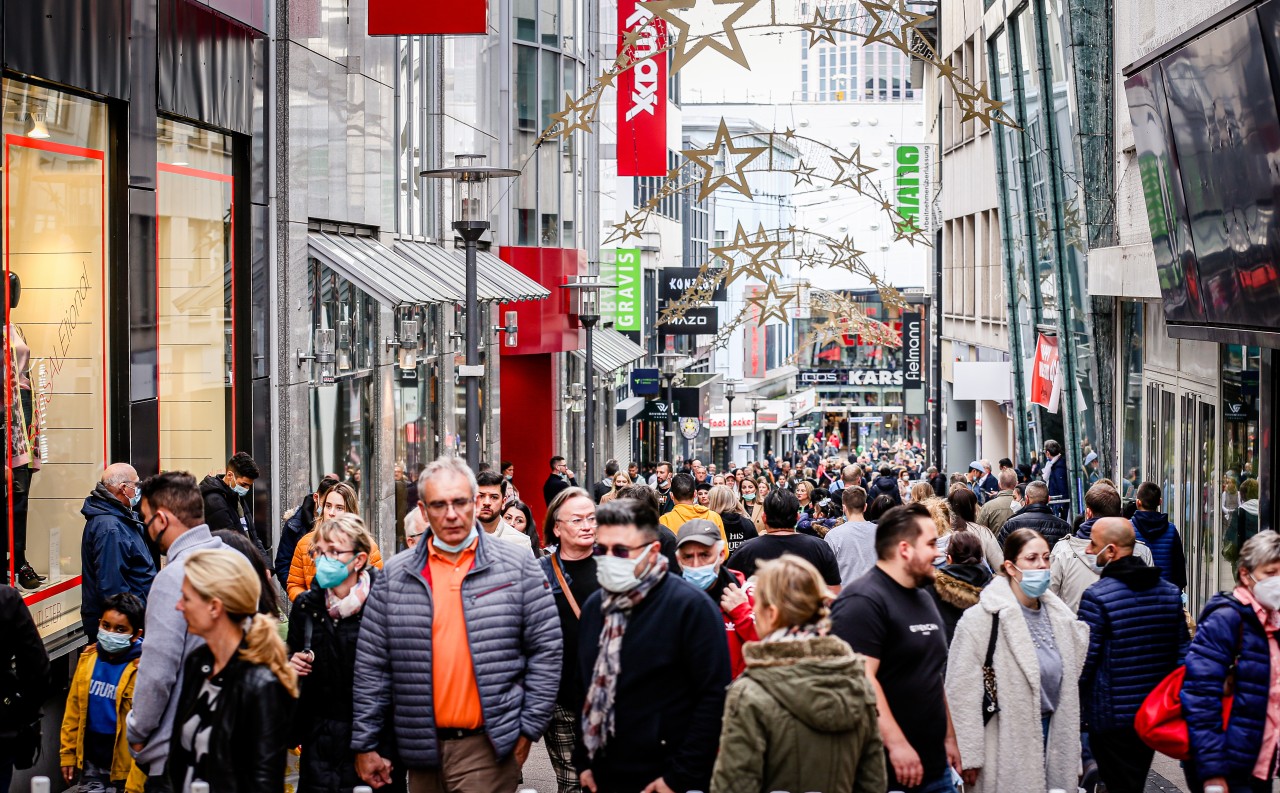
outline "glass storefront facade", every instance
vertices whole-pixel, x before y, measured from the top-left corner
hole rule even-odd
[[[995,140],[1000,174],[1007,298],[1011,323],[1011,354],[1015,362],[1015,384],[1022,387],[1024,363],[1033,357],[1038,334],[1058,336],[1064,382],[1059,412],[1053,413],[1034,405],[1017,416],[1018,449],[1038,450],[1046,439],[1061,441],[1073,479],[1073,497],[1077,511],[1081,509],[1084,488],[1083,461],[1096,437],[1097,404],[1094,395],[1097,367],[1086,287],[1086,247],[1075,138],[1079,124],[1073,114],[1074,93],[1065,43],[1068,27],[1065,5],[1059,0],[1033,0],[1015,11],[988,43],[995,100],[1006,102],[1005,108],[1022,129],[998,126]],[[1018,404],[1030,404],[1020,394]]]
[[[235,260],[234,230],[235,220],[232,137],[168,119],[161,119],[158,126],[157,249],[157,385],[161,470],[220,471],[231,451],[236,449],[233,351]]]
[[[367,467],[371,459],[377,412],[373,400],[377,338],[375,334],[378,303],[352,283],[313,257],[310,261],[310,305],[315,330],[334,331],[335,347],[334,380],[332,384],[319,383],[311,389],[311,482],[319,482],[325,474],[333,474],[356,489],[361,515],[372,515],[373,496],[363,484],[368,474]]]
[[[29,561],[51,593],[33,608],[42,637],[79,624],[80,540],[85,522],[79,511],[85,494],[92,490],[106,462],[109,429],[107,328],[110,195],[110,138],[107,105],[75,95],[6,78],[0,88],[5,108],[18,110],[4,113],[4,245],[6,277],[4,342],[6,465],[12,472],[10,489],[4,495],[3,530],[18,565]]]

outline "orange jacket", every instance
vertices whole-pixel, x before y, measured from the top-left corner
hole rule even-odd
[[[316,572],[315,564],[309,553],[310,547],[316,531],[312,530],[300,538],[296,547],[291,561],[287,585],[287,593],[291,603],[301,594],[309,589]],[[369,557],[370,564],[381,570],[383,561],[377,545],[374,541]]]

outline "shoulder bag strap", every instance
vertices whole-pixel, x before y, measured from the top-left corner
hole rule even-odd
[[[994,653],[997,645],[999,621],[1000,619],[999,613],[995,613],[993,617],[991,631],[984,662],[984,668],[988,669],[992,668]]]
[[[557,553],[553,552],[551,555],[551,565],[556,578],[566,598],[576,617],[580,618],[580,609],[565,579],[562,571]]]

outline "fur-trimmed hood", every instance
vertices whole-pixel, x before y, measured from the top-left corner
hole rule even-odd
[[[937,571],[934,583],[935,590],[941,600],[960,609],[966,609],[978,603],[984,586],[991,580],[992,574],[980,565],[949,565]]]
[[[743,675],[761,687],[792,716],[812,729],[824,732],[839,732],[853,729],[861,709],[857,705],[875,696],[865,676],[864,658],[854,653],[848,644],[838,637],[822,636],[803,640],[749,642],[742,647],[747,670]]]

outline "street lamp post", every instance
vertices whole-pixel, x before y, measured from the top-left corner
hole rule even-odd
[[[798,428],[798,421],[796,426],[790,427],[791,447],[790,451],[793,457],[798,448],[798,443],[796,435],[796,431]],[[795,422],[795,413],[799,406],[800,400],[797,398],[791,398],[788,402],[790,410],[790,417],[788,423]]]
[[[597,275],[581,275],[573,282],[561,286],[577,294],[576,306],[578,319],[585,329],[585,353],[586,357],[585,390],[585,431],[586,439],[585,482],[595,484],[595,388],[593,328],[600,319],[599,296],[601,289],[616,288],[613,284],[601,283]]]
[[[479,389],[485,366],[481,365],[479,345],[482,337],[477,292],[477,257],[479,240],[490,227],[487,194],[487,181],[492,178],[508,178],[520,175],[519,170],[484,166],[485,155],[472,154],[455,156],[455,167],[422,171],[420,176],[429,178],[453,180],[454,218],[452,226],[465,242],[465,290],[464,299],[466,318],[464,341],[464,365],[458,368],[458,376],[464,380],[465,400],[466,462],[473,471],[479,471],[481,422],[479,402]]]
[[[753,398],[751,404],[751,409],[753,413],[753,449],[754,455],[757,461],[763,458],[763,452],[760,441],[761,437],[758,422],[758,415],[762,407],[762,400],[759,398]]]
[[[664,439],[664,448],[667,461],[673,462],[675,442],[675,433],[673,423],[677,419],[673,406],[673,385],[679,374],[679,369],[676,365],[677,361],[687,360],[688,356],[679,353],[669,352],[664,352],[652,356],[659,364],[661,375],[665,381],[666,401],[668,408],[666,419],[666,432],[663,437],[670,436],[670,447],[666,448]]]
[[[736,395],[736,383],[732,381],[726,381],[724,384],[724,393],[728,408],[727,411],[727,424],[726,453],[723,470],[727,471],[732,460],[733,420],[732,407],[733,401]]]

